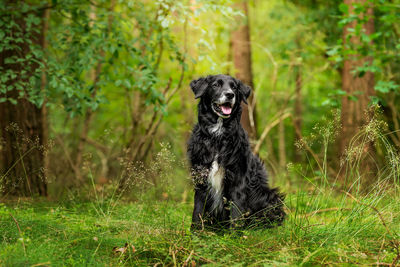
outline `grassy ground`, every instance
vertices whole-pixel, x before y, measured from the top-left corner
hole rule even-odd
[[[343,193],[335,193],[331,190],[316,190],[289,192],[286,201],[289,215],[285,224],[278,228],[259,230],[231,231],[217,234],[209,232],[190,233],[189,229],[190,225],[191,203],[142,201],[137,203],[97,201],[87,202],[68,201],[60,203],[48,202],[17,201],[0,204],[0,266],[83,266],[87,265],[112,266],[123,265],[134,266],[161,265],[174,266],[191,266],[203,264],[214,266],[225,266],[332,265],[375,265],[400,264],[399,256],[400,208],[398,194],[385,192],[377,189],[366,195],[350,195]]]

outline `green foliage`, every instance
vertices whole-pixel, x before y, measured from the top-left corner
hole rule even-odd
[[[54,12],[61,15],[50,28],[51,44],[50,64],[53,68],[49,84],[54,94],[53,98],[60,94],[63,96],[63,104],[68,110],[81,113],[83,108],[88,107],[94,110],[105,100],[104,90],[115,90],[121,93],[137,91],[146,97],[146,105],[153,105],[157,108],[164,108],[164,97],[156,85],[167,82],[161,80],[157,72],[162,54],[164,49],[170,53],[170,60],[176,60],[182,65],[184,59],[181,50],[174,41],[168,25],[168,14],[172,8],[170,2],[157,2],[150,4],[145,4],[139,1],[118,2],[114,7],[107,1],[100,2],[93,6],[89,2],[85,3],[72,0],[59,3]]]
[[[373,60],[353,70],[353,74],[362,77],[366,72],[370,72],[374,73],[378,84],[376,88],[377,96],[372,97],[374,103],[385,104],[388,98],[392,98],[391,94],[387,94],[392,90],[383,85],[388,82],[398,84],[400,79],[394,70],[398,70],[399,56],[400,53],[398,44],[399,36],[399,27],[398,23],[400,16],[400,11],[398,7],[398,1],[374,0],[362,1],[353,4],[354,11],[350,13],[350,7],[340,0],[336,1],[291,1],[306,8],[311,11],[310,18],[318,22],[321,30],[326,33],[326,41],[329,45],[326,52],[336,68],[341,69],[344,60],[368,57]],[[330,93],[331,99],[323,102],[337,107],[342,94]],[[363,28],[369,19],[373,19],[375,28],[373,33],[367,34]],[[342,34],[344,26],[355,21],[355,28],[348,28],[347,41],[345,45],[343,41]],[[374,11],[372,16],[362,16],[359,14],[364,14],[371,5]],[[352,38],[356,38],[360,41],[356,43],[348,42]]]
[[[45,65],[43,60],[44,53],[40,46],[40,38],[39,40],[41,19],[36,9],[22,1],[16,10],[16,5],[0,2],[0,53],[3,55],[4,65],[0,66],[0,102],[10,101],[11,103],[16,104],[18,99],[25,98],[38,106],[42,106],[44,99],[44,94],[40,89],[40,77]],[[14,95],[9,94],[13,91],[15,91]]]
[[[392,81],[384,82],[386,81],[379,81],[375,86],[375,90],[382,93],[387,93],[391,92],[391,91],[396,93],[397,95],[399,92],[399,88],[400,86],[396,84]]]
[[[104,90],[139,91],[146,99],[146,104],[165,110],[164,97],[156,85],[168,82],[161,79],[157,72],[164,49],[169,55],[169,59],[183,65],[185,56],[175,40],[169,26],[172,22],[169,12],[182,13],[171,1],[160,1],[147,4],[137,1],[120,1],[112,6],[109,1],[99,1],[95,4],[73,0],[56,2],[51,10],[50,30],[46,33],[50,47],[44,52],[35,38],[40,32],[42,22],[41,11],[46,8],[46,3],[38,3],[31,5],[24,3],[18,8],[14,5],[0,5],[1,13],[8,14],[1,17],[1,35],[0,51],[27,49],[28,52],[24,58],[14,55],[5,58],[5,64],[18,64],[22,69],[1,69],[1,89],[0,93],[4,94],[14,90],[18,90],[18,98],[24,97],[41,107],[45,95],[51,104],[57,104],[61,100],[63,106],[73,116],[88,108],[96,110],[99,104],[106,102]],[[40,79],[42,71],[46,72],[48,83],[44,91],[40,91]],[[1,97],[0,102],[8,100],[14,102],[18,99]]]
[[[371,58],[371,62],[367,62],[353,70],[353,74],[361,77],[367,72],[373,72],[377,81],[375,88],[377,95],[373,100],[384,104],[387,98],[393,97],[389,93],[397,90],[399,81],[399,77],[393,73],[393,69],[398,69],[400,51],[396,41],[400,38],[398,30],[398,23],[400,16],[400,10],[393,1],[385,1],[370,0],[363,3],[354,3],[353,10],[351,14],[348,7],[345,3],[340,4],[339,9],[342,14],[341,18],[338,22],[338,26],[342,28],[350,23],[355,22],[355,28],[347,28],[348,32],[345,46],[339,35],[337,43],[327,53],[339,68],[345,59]],[[373,33],[367,34],[363,26],[371,19],[375,25]],[[372,6],[374,11],[372,16],[360,15],[367,13],[367,9]],[[357,38],[358,42],[348,42],[352,38]]]

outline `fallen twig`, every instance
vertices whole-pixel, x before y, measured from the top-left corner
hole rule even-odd
[[[196,256],[202,261],[209,263],[217,263],[209,259],[203,257],[194,252],[194,250],[191,250],[190,252],[191,254]],[[189,250],[183,247],[179,247],[177,249],[179,250],[183,250],[187,252],[189,252]]]
[[[194,250],[191,250],[190,254],[189,255],[185,261],[182,266],[188,266],[189,261],[193,254],[194,254]]]
[[[10,213],[9,214],[12,218],[16,224],[16,225],[18,229],[19,233],[22,243],[22,244],[24,251],[25,257],[26,255],[26,248],[24,242],[22,233],[19,225],[17,221],[14,216]]]
[[[39,263],[32,265],[31,266],[31,267],[46,266],[50,266],[51,264],[51,262],[49,261],[47,262]]]
[[[321,213],[330,211],[347,210],[352,210],[349,208],[341,208],[336,207],[332,208],[328,208],[324,209],[316,210],[312,212],[305,214],[304,217],[309,217],[314,215],[318,213]]]
[[[171,247],[169,249],[173,259],[174,266],[177,266],[175,252]]]

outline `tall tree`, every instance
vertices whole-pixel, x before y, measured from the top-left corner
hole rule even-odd
[[[248,5],[247,1],[242,1],[236,4],[236,7],[243,12],[246,18],[241,18],[241,22],[237,29],[234,30],[231,34],[231,43],[232,54],[236,77],[246,84],[250,86],[254,89],[253,80],[252,66],[251,51],[250,32],[248,12]],[[241,121],[242,125],[247,132],[251,140],[255,140],[257,135],[256,130],[256,119],[254,90],[248,100],[248,105],[242,104],[242,111]]]
[[[44,108],[41,101],[32,96],[41,92],[43,77],[40,68],[40,52],[39,48],[45,44],[44,38],[47,25],[41,18],[47,16],[48,12],[33,10],[23,2],[25,12],[9,12],[2,16],[3,25],[7,25],[3,32],[4,36],[4,47],[0,52],[0,68],[1,78],[4,83],[0,89],[0,131],[4,146],[1,151],[0,178],[3,194],[32,196],[36,195],[47,196],[47,186],[44,174],[45,158],[44,154],[45,132]]]
[[[295,136],[296,140],[301,140],[302,124],[303,120],[302,115],[303,106],[302,108],[302,88],[303,84],[302,73],[302,63],[298,61],[294,67],[295,69],[295,92],[294,115],[294,121],[293,121],[295,129]],[[299,150],[295,150],[294,158],[296,162],[300,162],[301,160],[301,154]],[[296,47],[300,52],[301,50],[300,36],[299,34],[296,38],[295,43],[296,43]]]
[[[343,155],[352,138],[366,122],[366,117],[365,112],[368,106],[369,98],[374,93],[374,74],[369,71],[362,73],[358,72],[358,68],[372,63],[372,57],[360,55],[357,47],[361,45],[360,36],[363,34],[370,35],[374,32],[373,9],[371,2],[367,0],[344,0],[344,4],[348,6],[348,15],[352,18],[356,14],[357,18],[351,21],[344,27],[343,32],[344,52],[346,56],[342,71],[342,89],[347,93],[342,99],[341,121],[342,123],[342,135],[340,139],[340,151]],[[365,8],[359,8],[356,13],[355,6]],[[360,33],[357,33],[357,27],[360,29]],[[370,151],[372,149],[364,148]]]

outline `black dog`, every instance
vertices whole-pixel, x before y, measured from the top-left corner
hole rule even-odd
[[[225,227],[258,225],[269,226],[276,224],[281,224],[285,216],[283,209],[283,195],[279,193],[277,189],[268,188],[266,171],[260,159],[251,152],[247,135],[240,123],[241,113],[241,101],[247,104],[246,99],[250,96],[251,88],[240,81],[228,75],[210,75],[205,78],[201,78],[192,81],[190,85],[196,97],[201,99],[198,105],[198,123],[194,128],[188,144],[188,154],[192,169],[192,176],[195,186],[195,195],[192,222],[192,229],[209,228],[214,226],[218,228]]]

